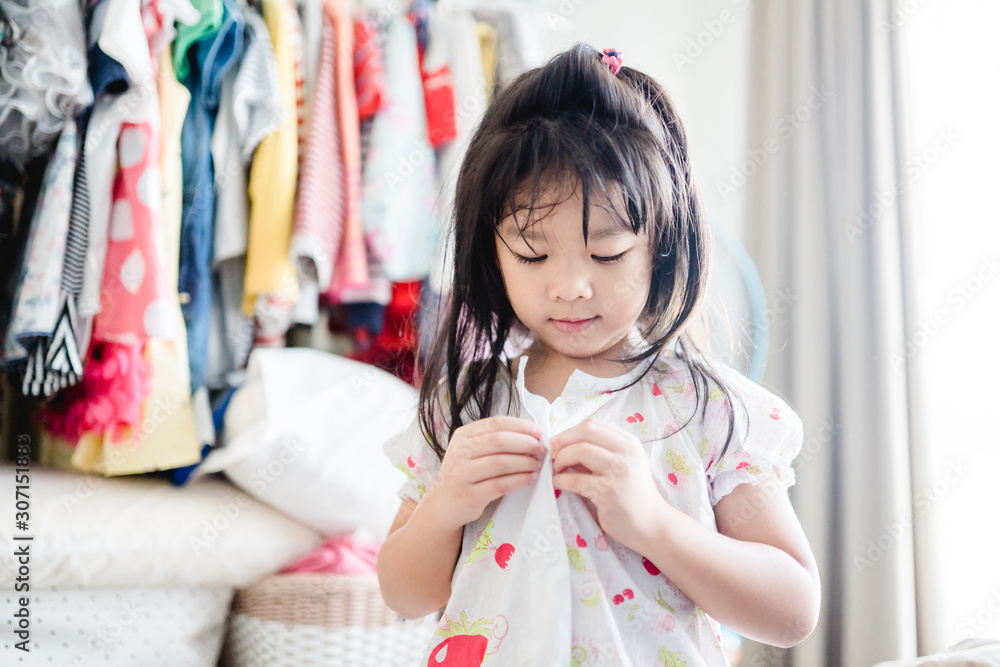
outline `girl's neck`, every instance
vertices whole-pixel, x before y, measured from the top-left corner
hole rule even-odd
[[[619,359],[593,357],[577,358],[554,353],[536,340],[523,354],[529,357],[530,361],[525,370],[525,388],[533,394],[545,397],[550,403],[563,394],[567,381],[576,369],[593,377],[612,378],[623,375],[635,368],[637,362],[627,363]],[[512,372],[516,374],[519,357],[512,360]]]

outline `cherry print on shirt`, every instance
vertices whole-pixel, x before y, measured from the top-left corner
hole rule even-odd
[[[620,594],[616,594],[612,599],[613,604],[617,606],[625,604],[626,600],[634,600],[634,592],[630,589],[626,587]],[[634,620],[636,612],[640,609],[640,605],[637,604],[627,605],[628,613],[628,617],[630,621]]]
[[[643,416],[638,412],[633,415],[626,418],[626,422],[631,424],[636,423],[643,422],[644,420]]]
[[[648,573],[653,576],[656,576],[660,574],[660,570],[650,561],[646,557],[642,557],[642,563]]]
[[[588,545],[586,541],[581,535],[577,535],[576,538],[577,546],[580,548],[584,548]]]
[[[775,420],[780,420],[780,412],[779,408],[775,407],[772,411],[770,415],[771,418]]]
[[[658,396],[662,395],[662,392],[657,384],[654,383],[652,391],[653,396]]]
[[[504,543],[497,547],[495,554],[495,560],[501,569],[507,569],[509,561],[515,550],[512,544],[508,543]]]
[[[492,536],[493,520],[491,519],[484,528],[477,541],[477,542],[466,561],[467,566],[473,564],[481,557],[492,551],[494,552],[494,559],[498,566],[504,570],[508,569],[510,560],[516,551],[514,546],[509,543],[504,543],[498,546],[493,546]]]
[[[685,475],[691,474],[692,470],[690,466],[686,464],[685,455],[676,453],[672,450],[668,450],[667,455],[668,463],[671,469],[667,476],[670,483],[674,486],[678,485],[679,479],[677,473]]]

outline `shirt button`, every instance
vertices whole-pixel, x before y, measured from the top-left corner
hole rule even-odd
[[[185,305],[191,302],[191,295],[187,292],[180,292],[178,295],[178,299],[181,305]]]

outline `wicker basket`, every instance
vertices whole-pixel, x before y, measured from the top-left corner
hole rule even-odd
[[[375,575],[341,575],[301,573],[270,576],[249,588],[236,591],[221,663],[225,667],[297,667],[301,665],[366,667],[370,665],[408,667],[418,664],[433,635],[435,623],[433,617],[420,621],[404,621],[384,604]]]

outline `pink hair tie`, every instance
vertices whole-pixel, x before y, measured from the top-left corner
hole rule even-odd
[[[615,49],[604,49],[603,52],[602,63],[609,66],[613,74],[617,75],[622,65],[621,52]]]

